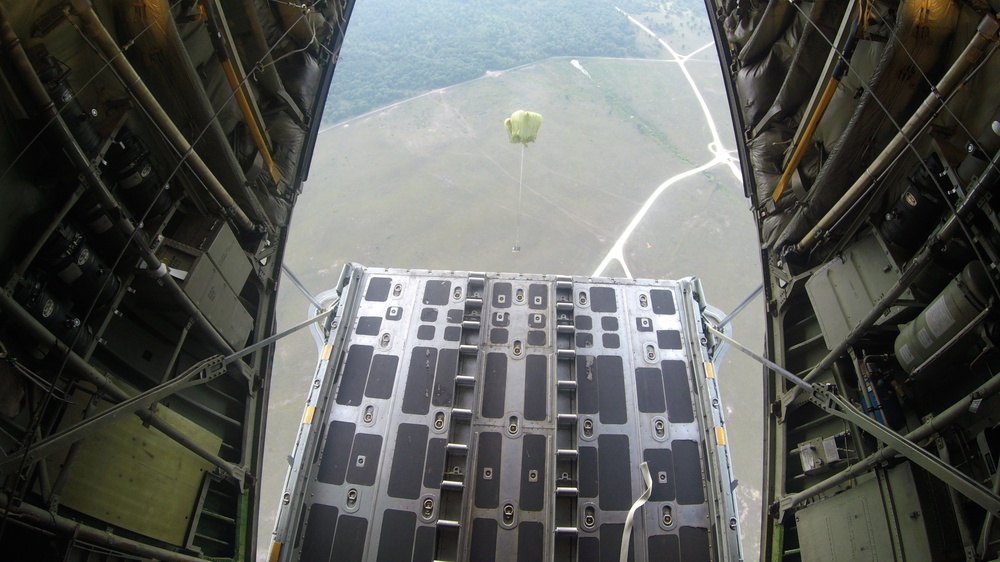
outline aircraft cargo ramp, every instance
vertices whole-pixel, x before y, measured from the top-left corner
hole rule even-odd
[[[713,560],[742,558],[723,415],[712,360],[722,349],[704,326],[718,321],[705,303],[699,280],[663,281],[374,269],[351,265],[341,276],[338,308],[321,334],[322,351],[293,455],[272,545],[272,560],[619,560],[623,538],[631,525],[628,560]]]

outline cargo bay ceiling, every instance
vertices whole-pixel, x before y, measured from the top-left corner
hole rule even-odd
[[[0,1],[2,36],[0,103],[0,343],[0,545],[12,559],[110,559],[122,555],[168,560],[253,559],[264,424],[272,357],[269,348],[254,345],[273,333],[276,287],[292,210],[305,180],[336,61],[354,0],[295,3],[258,0]]]

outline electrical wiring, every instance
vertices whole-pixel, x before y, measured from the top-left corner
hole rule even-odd
[[[23,474],[28,454],[42,420],[43,415],[52,400],[67,401],[65,394],[60,387],[69,359],[69,355],[83,332],[82,328],[76,332],[65,353],[51,383],[45,384],[32,372],[29,380],[46,391],[41,404],[34,412],[20,447],[21,461],[16,473],[21,481],[14,487],[12,499],[15,501],[26,493],[29,480]],[[168,175],[162,179],[160,186],[150,204],[141,215],[135,217],[135,223],[141,227],[149,217],[154,204],[165,192],[185,164],[192,151],[182,154],[176,150],[172,150],[178,160]],[[90,48],[102,59],[103,65],[87,80],[74,97],[87,90],[103,72],[110,68],[118,80],[124,84],[113,65],[113,59],[102,56],[100,50],[90,41],[72,18],[67,18]],[[34,143],[40,139],[47,128],[53,125],[62,115],[60,109],[29,142],[0,177],[0,181],[13,169]],[[191,143],[192,146],[202,139],[222,112],[235,98],[235,89],[224,101]],[[304,11],[301,17],[275,41],[251,68],[258,69],[263,68],[263,63],[279,46],[294,26],[306,15]],[[110,266],[111,271],[116,270],[127,255],[139,231],[138,227],[130,233],[127,240]],[[121,46],[117,56],[122,56],[134,44],[135,40],[154,26],[156,22],[151,22],[134,38]],[[81,319],[81,325],[86,326],[97,308],[96,297],[90,303]],[[165,137],[164,131],[160,129],[142,104],[137,104],[143,114],[159,135]],[[11,510],[4,510],[0,523],[0,535],[3,535]],[[239,84],[242,88],[255,73],[250,71]],[[182,0],[177,0],[169,6],[168,12],[180,4]],[[102,291],[112,277],[107,276],[101,286]],[[342,23],[338,18],[337,25],[341,28]],[[165,143],[173,149],[173,144]]]

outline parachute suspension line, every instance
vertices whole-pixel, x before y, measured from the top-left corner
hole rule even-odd
[[[517,208],[516,227],[516,232],[514,245],[512,249],[512,253],[520,253],[519,235],[521,212],[521,201],[523,182],[523,165],[525,144],[522,144],[518,192]]]
[[[512,249],[512,253],[520,253],[519,237],[521,214],[521,203],[523,187],[523,176],[524,150],[528,143],[536,140],[538,129],[542,122],[542,115],[535,113],[518,109],[504,123],[510,143],[518,143],[522,144],[518,192],[515,243]]]

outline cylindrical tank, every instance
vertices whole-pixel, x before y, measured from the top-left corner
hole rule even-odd
[[[104,208],[99,198],[94,194],[93,190],[88,190],[84,192],[79,201],[72,210],[72,215],[92,233],[97,236],[104,236],[113,230],[114,224]]]
[[[972,261],[963,270],[912,322],[902,326],[894,345],[896,358],[904,370],[909,373],[937,352],[948,342],[967,326],[987,305],[991,292],[988,273],[980,261]]]
[[[25,309],[32,316],[61,341],[78,353],[83,353],[89,346],[93,339],[90,329],[72,312],[70,304],[49,290],[43,281],[29,272],[16,285],[13,296]]]
[[[1000,122],[1000,106],[995,111],[993,117],[989,119],[974,142],[970,140],[966,145],[968,156],[963,160],[958,169],[958,175],[963,185],[967,185],[987,168],[990,160],[1000,148]]]
[[[937,197],[939,192],[934,175],[940,171],[940,165],[934,157],[925,162],[932,173],[928,174],[921,166],[908,180],[908,186],[897,201],[886,214],[884,222],[878,227],[885,240],[906,249],[915,250],[926,238],[938,223],[942,212],[945,207]]]
[[[116,256],[128,245],[128,240],[115,228],[111,218],[99,198],[92,189],[87,189],[71,211],[71,216],[74,222],[82,225],[88,232],[87,239],[92,242],[93,246],[101,248],[104,256]]]
[[[154,167],[145,144],[135,134],[123,127],[105,154],[106,166],[106,175],[117,183],[117,193],[136,217],[154,218],[161,215],[169,210],[171,203],[169,195],[161,189],[163,183]]]
[[[97,306],[102,306],[111,301],[121,288],[121,282],[111,269],[91,249],[77,229],[62,222],[45,243],[39,253],[38,261],[41,266],[64,282],[77,303],[86,306],[92,302]]]
[[[89,156],[94,155],[101,143],[101,138],[93,125],[92,120],[96,113],[86,111],[68,82],[69,70],[62,65],[55,59],[51,57],[43,44],[38,43],[31,50],[31,58],[39,78],[43,83],[50,97],[61,113],[64,121],[83,151]]]

